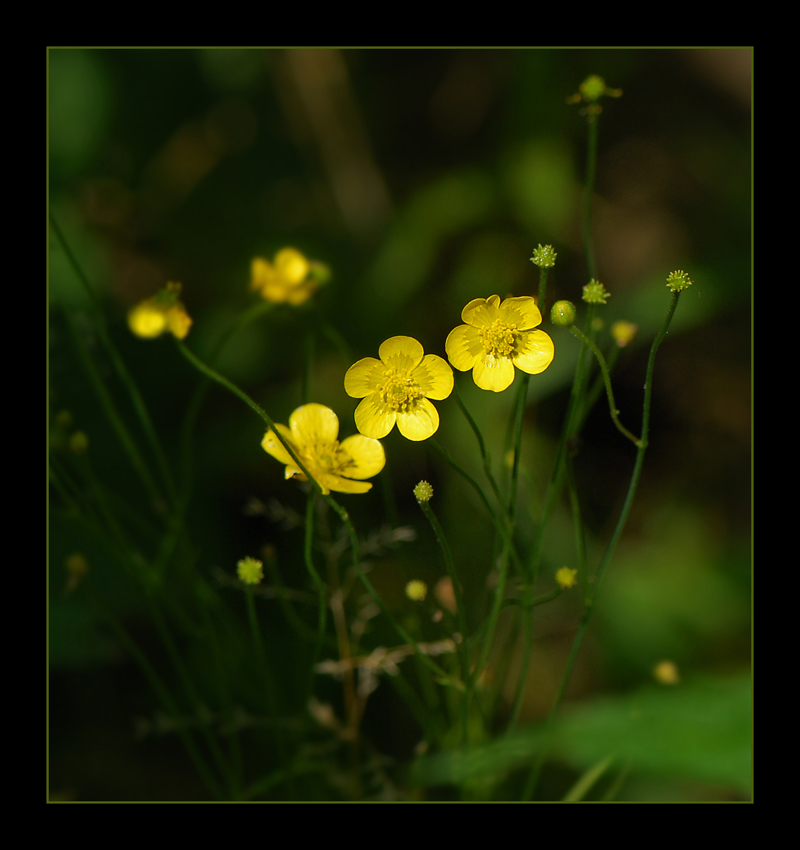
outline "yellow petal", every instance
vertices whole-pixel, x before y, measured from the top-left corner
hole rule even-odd
[[[382,343],[379,349],[379,356],[383,363],[400,371],[409,371],[421,362],[424,352],[423,346],[415,339],[407,336],[395,336]]]
[[[356,398],[362,398],[378,390],[383,382],[383,373],[386,367],[382,362],[369,356],[358,361],[349,368],[344,379],[345,390],[349,396]]]
[[[515,369],[510,359],[506,357],[498,357],[487,354],[477,360],[473,370],[473,378],[476,385],[482,389],[497,392],[501,392],[508,388],[513,382],[515,377]]]
[[[436,432],[439,426],[439,415],[433,404],[424,397],[409,412],[397,412],[397,423],[400,433],[409,440],[416,441],[421,441],[429,438]]]
[[[251,263],[251,276],[250,289],[254,291],[262,289],[269,278],[274,273],[269,262],[259,257],[255,257]]]
[[[309,265],[308,261],[301,252],[293,248],[284,248],[275,255],[275,268],[287,284],[294,285],[302,283],[308,274],[309,269]]]
[[[452,366],[461,371],[467,371],[473,368],[478,358],[484,354],[484,348],[478,330],[470,325],[461,325],[450,332],[445,342],[445,349]]]
[[[347,493],[364,493],[368,491],[372,488],[372,484],[367,482],[350,480],[346,478],[328,473],[330,474],[324,474],[317,479],[323,489],[323,493],[327,493],[329,490]]]
[[[529,374],[538,374],[544,371],[551,363],[554,357],[554,345],[549,335],[542,331],[536,330],[519,334],[516,353],[513,359],[514,366]]]
[[[132,309],[128,315],[128,324],[131,331],[136,335],[143,338],[155,338],[164,332],[167,327],[167,318],[164,311],[154,303],[154,299],[149,299]]]
[[[542,317],[533,297],[525,296],[504,299],[500,308],[500,320],[521,330],[531,329],[542,323]]]
[[[436,355],[429,354],[424,356],[421,363],[412,371],[411,378],[418,383],[421,390],[426,397],[438,400],[446,399],[453,391],[454,381],[452,370],[444,359]]]
[[[261,445],[265,451],[282,463],[297,469],[295,462],[284,446],[278,439],[272,430],[268,430],[263,439]],[[297,452],[290,429],[284,425],[276,423],[275,427],[292,447],[296,454]]]
[[[338,417],[331,409],[321,404],[309,403],[298,408],[292,413],[289,419],[293,442],[300,446],[312,446],[318,443],[328,444],[333,442],[337,439],[339,427]]]
[[[378,393],[373,393],[361,400],[354,415],[356,426],[361,434],[376,439],[380,439],[384,437],[391,431],[395,424],[397,414],[382,403]]]
[[[382,444],[377,440],[358,434],[345,439],[339,446],[340,450],[350,457],[352,464],[345,469],[346,477],[356,479],[366,479],[378,474],[385,467],[385,454]]]
[[[478,298],[471,301],[466,305],[462,311],[461,317],[464,322],[475,327],[479,328],[488,326],[498,319],[500,312],[499,308],[500,304],[499,296],[493,295],[486,299]]]
[[[186,312],[182,304],[177,304],[167,310],[166,317],[168,329],[175,337],[182,340],[186,337],[192,324],[192,320]]]

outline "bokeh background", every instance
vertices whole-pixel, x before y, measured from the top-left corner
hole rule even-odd
[[[685,294],[657,360],[650,445],[636,505],[605,581],[594,625],[573,678],[569,699],[577,707],[603,695],[628,695],[652,681],[652,667],[665,657],[677,663],[683,681],[745,681],[750,662],[751,58],[750,49],[470,50],[53,49],[49,53],[49,205],[104,305],[113,338],[141,388],[171,461],[177,464],[181,418],[198,377],[166,338],[145,342],[128,334],[125,311],[170,280],[183,282],[183,300],[195,322],[186,343],[201,357],[256,296],[248,292],[250,261],[290,245],[331,266],[332,279],[309,306],[280,308],[240,334],[219,367],[281,422],[305,399],[327,404],[339,413],[342,437],[356,431],[342,380],[347,367],[392,335],[408,334],[439,355],[466,302],[476,297],[534,294],[538,278],[529,258],[536,244],[553,244],[559,254],[548,292],[577,301],[586,278],[579,223],[587,125],[578,108],[565,102],[588,74],[599,74],[624,96],[603,102],[593,223],[599,275],[612,294],[604,316],[637,323],[640,337],[623,354],[613,376],[622,420],[637,431],[648,348],[670,302],[664,279],[676,267],[689,271],[696,285]],[[61,799],[204,799],[175,735],[157,727],[153,698],[139,671],[77,592],[64,596],[66,557],[82,551],[97,582],[145,648],[162,653],[132,588],[54,497],[49,504],[50,774],[52,794]],[[188,519],[198,570],[243,608],[219,577],[246,554],[273,553],[288,585],[305,588],[301,535],[292,518],[304,510],[304,495],[259,447],[263,425],[238,399],[214,387],[198,420],[194,492]],[[437,510],[473,598],[486,596],[493,535],[479,504],[425,444],[410,444],[394,432],[384,442],[389,463],[370,495],[341,498],[365,538],[385,527],[411,529],[373,563],[372,579],[400,616],[410,604],[401,591],[410,577],[433,584],[444,574],[438,550],[410,492],[421,477],[433,481]],[[61,410],[89,437],[88,459],[106,486],[137,505],[147,503],[83,372],[63,320],[64,308],[75,318],[122,408],[127,402],[95,340],[83,291],[51,235],[49,258],[51,451],[63,452],[68,433],[52,424]],[[616,520],[633,462],[634,449],[615,430],[602,400],[588,420],[575,462],[594,565]],[[545,324],[557,345],[554,365],[531,381],[524,447],[522,516],[536,516],[549,473],[577,353],[571,336]],[[581,611],[566,595],[535,619],[536,644],[522,719],[531,724],[546,715]],[[708,775],[654,770],[628,780],[626,799],[745,799],[746,786],[712,770]],[[363,726],[378,750],[401,762],[411,758],[419,730],[384,683],[371,698]],[[500,465],[513,393],[483,394],[462,374],[455,376]],[[438,439],[480,477],[476,447],[453,399],[438,404],[442,422]],[[554,518],[545,546],[548,569],[576,561],[569,516],[564,508]],[[289,682],[296,656],[277,608],[263,604]],[[375,643],[394,639],[376,626]]]

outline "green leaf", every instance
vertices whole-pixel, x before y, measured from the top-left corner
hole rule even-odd
[[[751,681],[748,673],[734,678],[696,680],[673,687],[650,686],[632,694],[597,699],[565,711],[555,728],[551,746],[551,754],[568,762],[577,769],[584,770],[609,757],[630,762],[632,770],[673,778],[717,783],[748,795],[751,787]],[[458,785],[481,778],[499,777],[511,770],[530,765],[545,740],[543,726],[537,726],[485,745],[461,751],[441,753],[418,759],[411,768],[411,782],[421,786]]]

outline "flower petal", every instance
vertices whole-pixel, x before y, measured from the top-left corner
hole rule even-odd
[[[270,428],[266,433],[261,444],[262,448],[269,454],[285,465],[290,466],[298,472],[300,471],[289,453]],[[293,436],[289,428],[283,424],[276,423],[275,427],[285,439],[290,444],[297,455]]]
[[[460,325],[450,332],[445,342],[445,350],[452,366],[461,371],[467,371],[473,368],[477,360],[484,352],[483,344],[477,329],[469,325]]]
[[[369,395],[362,400],[356,409],[354,416],[356,426],[362,435],[376,439],[380,439],[386,436],[394,427],[397,413],[384,405],[378,392]]]
[[[514,326],[521,330],[531,329],[542,323],[542,316],[536,304],[535,299],[529,296],[522,296],[505,299],[500,307],[500,315],[501,321]]]
[[[352,463],[343,470],[342,474],[354,479],[366,479],[378,474],[385,467],[385,454],[382,444],[377,440],[359,434],[346,438],[339,446],[340,451],[348,455]]]
[[[289,420],[293,442],[301,447],[312,446],[317,443],[333,443],[337,439],[339,427],[339,420],[335,413],[329,408],[323,405],[315,403],[309,403],[298,408],[290,415]]]
[[[414,441],[421,441],[429,438],[436,432],[439,426],[439,414],[433,404],[424,397],[410,411],[397,413],[397,424],[401,434],[408,439]]]
[[[523,333],[519,333],[516,353],[513,359],[514,366],[529,374],[539,374],[549,367],[554,357],[554,344],[549,335],[542,331],[535,330]]]
[[[446,399],[451,393],[454,385],[454,379],[452,370],[445,360],[437,355],[430,354],[424,356],[421,363],[412,371],[411,377],[419,386],[424,396],[438,400]]]
[[[317,480],[323,490],[323,494],[326,494],[329,490],[334,491],[348,493],[364,493],[368,491],[372,488],[372,484],[367,482],[351,480],[331,473],[327,473],[321,475]]]
[[[275,269],[289,287],[302,283],[305,279],[309,270],[309,265],[307,260],[302,253],[293,248],[284,248],[275,255]]]
[[[478,328],[486,327],[490,325],[499,317],[500,311],[499,312],[500,298],[496,295],[492,295],[487,299],[479,298],[471,300],[463,309],[461,315],[462,321],[468,324]]]
[[[424,352],[423,346],[414,338],[406,336],[395,336],[382,343],[379,349],[379,358],[387,365],[395,368],[399,371],[409,371],[421,362]]]
[[[274,273],[270,263],[262,258],[257,257],[252,260],[251,267],[251,275],[250,290],[255,291],[263,288],[265,284]]]
[[[513,382],[515,377],[515,369],[510,359],[506,357],[497,357],[493,355],[487,354],[477,360],[473,370],[473,378],[476,385],[482,389],[497,392],[501,392],[508,388]]]
[[[385,365],[375,358],[367,357],[358,361],[349,368],[344,379],[345,390],[349,396],[356,398],[363,398],[381,388],[384,379],[383,374],[385,370]]]

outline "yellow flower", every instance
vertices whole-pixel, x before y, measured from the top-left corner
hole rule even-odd
[[[289,417],[289,427],[276,423],[275,427],[291,447],[297,457],[320,486],[324,494],[334,491],[349,493],[366,493],[373,485],[362,481],[379,473],[385,465],[385,455],[382,445],[376,440],[360,435],[351,436],[340,443],[337,439],[339,426],[338,418],[332,410],[320,404],[310,403],[297,408]],[[307,480],[295,461],[270,428],[266,434],[261,444],[265,451],[286,465],[285,477]]]
[[[493,295],[487,299],[478,298],[469,302],[462,311],[461,318],[466,323],[451,331],[444,344],[451,366],[461,371],[473,370],[473,379],[479,388],[496,392],[504,391],[514,382],[515,367],[529,374],[540,374],[550,365],[554,356],[554,345],[547,333],[533,328],[541,323],[542,317],[534,298],[525,296],[508,298],[501,302],[499,296]]]
[[[379,439],[389,434],[396,423],[403,436],[412,441],[422,441],[432,436],[439,427],[439,414],[429,399],[444,400],[452,392],[454,380],[452,371],[443,358],[432,354],[424,355],[424,348],[416,339],[405,336],[396,336],[385,341],[379,348],[379,360],[371,357],[359,360],[347,371],[344,381],[345,391],[352,397],[362,399],[355,412],[355,422],[359,431],[366,436]]]
[[[272,264],[263,258],[257,257],[251,262],[251,277],[250,290],[259,291],[263,298],[274,303],[282,303],[287,302],[293,305],[303,304],[318,288],[321,275],[314,273],[325,268],[320,264],[311,262],[300,252],[293,248],[285,248],[277,253]]]
[[[128,315],[128,324],[131,331],[136,335],[143,338],[156,338],[167,331],[179,339],[184,339],[188,334],[192,321],[178,297],[182,284],[171,282],[156,295],[142,302],[131,309]]]

